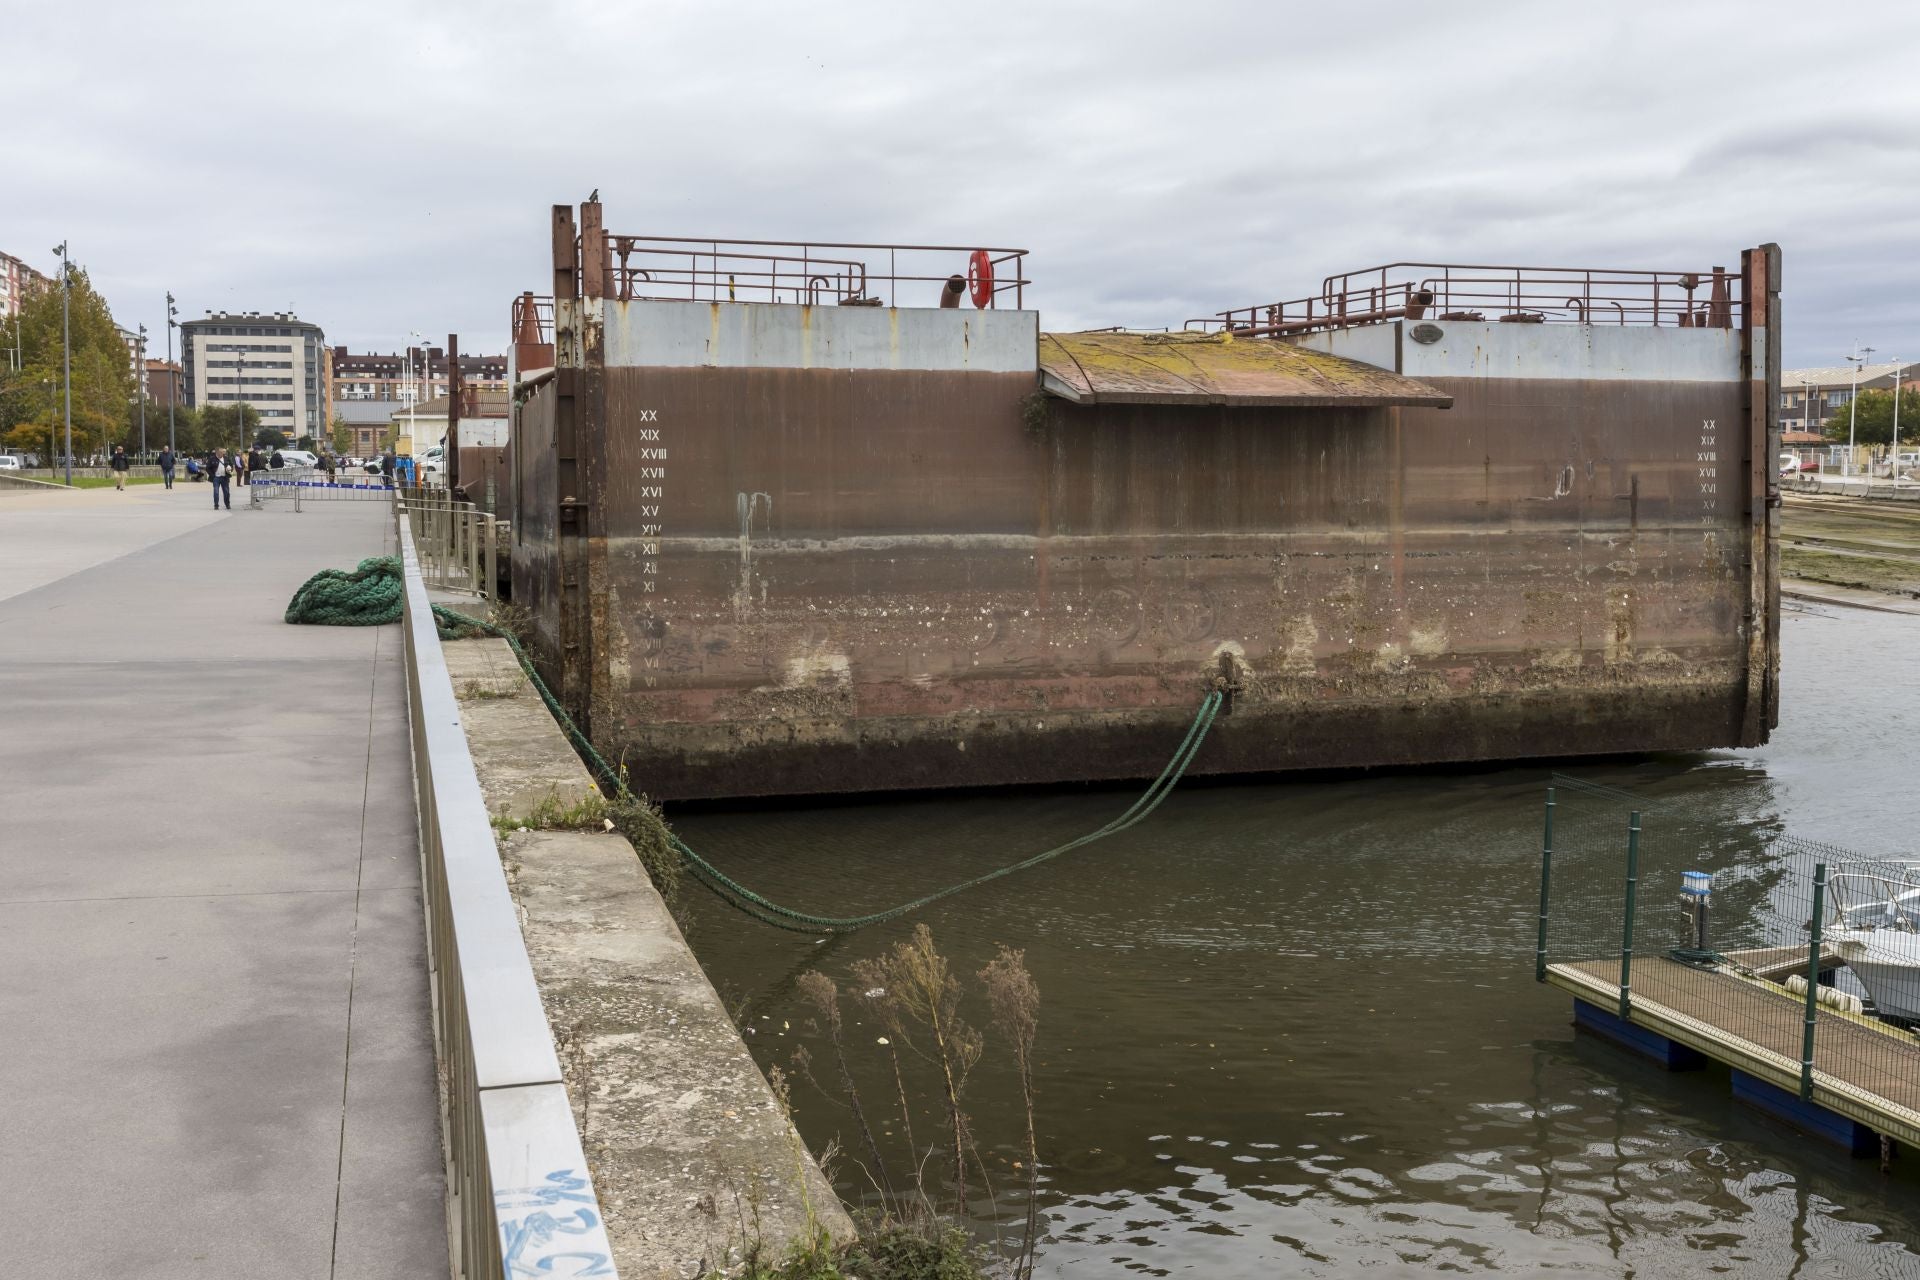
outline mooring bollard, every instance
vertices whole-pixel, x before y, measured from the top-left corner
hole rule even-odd
[[[1803,1101],[1811,1102],[1813,1089],[1813,1067],[1822,940],[1825,889],[1827,881],[1827,865],[1819,862],[1815,868],[1805,1004],[1801,1067],[1800,1096]]]

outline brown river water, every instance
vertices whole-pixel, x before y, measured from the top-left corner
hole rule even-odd
[[[965,1010],[977,1025],[989,1021],[974,973],[1002,943],[1023,948],[1042,995],[1038,1066],[1042,1228],[1037,1275],[1424,1276],[1441,1272],[1629,1276],[1920,1276],[1920,1160],[1907,1152],[1891,1174],[1805,1139],[1730,1101],[1724,1070],[1672,1075],[1572,1031],[1569,998],[1532,980],[1542,806],[1548,766],[1187,785],[1133,830],[871,930],[825,941],[761,927],[690,884],[684,909],[690,939],[764,1067],[788,1069],[797,1044],[814,1052],[816,1078],[832,1087],[831,1053],[793,984],[810,967],[841,983],[855,1074],[896,1170],[907,1163],[879,1029],[862,1011],[848,970],[926,923],[968,987]],[[1920,617],[1808,606],[1783,620],[1782,725],[1765,749],[1556,766],[1708,825],[1730,846],[1758,849],[1775,829],[1881,854],[1915,849],[1914,737]],[[1073,789],[671,814],[683,838],[722,868],[776,901],[826,914],[851,914],[909,899],[1098,827],[1132,802],[1127,790]],[[1020,1219],[1021,1104],[1011,1062],[990,1036],[967,1103],[996,1195],[971,1201],[983,1240]],[[792,1097],[810,1147],[859,1145],[839,1103],[802,1081]],[[844,1155],[833,1170],[842,1195],[857,1202],[870,1192],[860,1164]],[[929,1079],[920,1077],[914,1126],[923,1145],[936,1126]]]

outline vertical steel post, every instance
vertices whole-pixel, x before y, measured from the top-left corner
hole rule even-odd
[[[489,513],[485,518],[484,528],[485,544],[485,597],[491,600],[496,598],[497,590],[498,520]]]
[[[1543,983],[1546,979],[1547,963],[1547,945],[1550,893],[1551,864],[1553,849],[1553,829],[1556,803],[1554,787],[1547,788],[1542,855],[1536,957],[1536,980]]]
[[[1815,866],[1805,1005],[1801,1065],[1800,1096],[1803,1101],[1812,1102],[1813,1066],[1822,939],[1825,891],[1827,882],[1827,864],[1821,863]]]
[[[1628,832],[1626,886],[1618,1016],[1624,1021],[1631,1018],[1631,968],[1637,885],[1637,870],[1641,824],[1639,811],[1631,811]]]

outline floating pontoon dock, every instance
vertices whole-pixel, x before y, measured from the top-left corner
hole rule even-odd
[[[1575,996],[1577,1019],[1582,1026],[1675,1067],[1688,1067],[1687,1055],[1663,1052],[1662,1039],[1732,1067],[1736,1095],[1867,1155],[1863,1136],[1801,1112],[1803,1000],[1773,983],[1697,968],[1662,957],[1635,960],[1628,1017],[1620,1019],[1619,960],[1609,959],[1548,965],[1547,982]],[[1827,1064],[1812,1071],[1812,1106],[1910,1145],[1920,1146],[1920,1039],[1865,1017],[1823,1008],[1816,1013],[1815,1060]],[[1741,1074],[1771,1089],[1749,1089]]]

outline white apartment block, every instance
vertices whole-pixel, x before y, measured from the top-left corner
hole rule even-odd
[[[310,433],[324,435],[328,424],[324,394],[324,335],[320,327],[287,313],[208,313],[204,319],[180,323],[182,379],[188,405],[228,407],[237,402],[252,404],[264,426],[277,428],[293,440]]]

